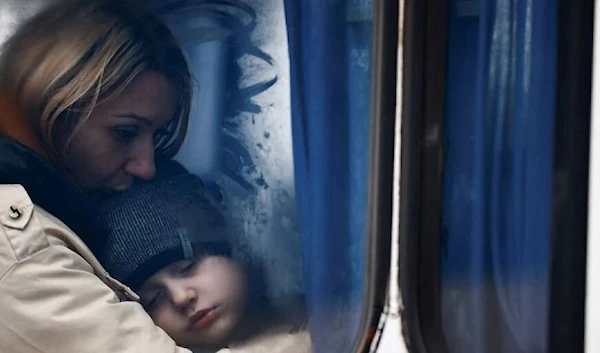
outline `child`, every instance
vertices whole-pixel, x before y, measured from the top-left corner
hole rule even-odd
[[[260,266],[247,258],[229,235],[223,217],[213,205],[199,178],[187,173],[158,177],[152,181],[138,184],[129,191],[103,201],[100,205],[101,216],[111,230],[101,261],[111,275],[129,286],[140,295],[140,300],[157,325],[164,329],[177,343],[195,349],[207,349],[214,350],[226,347],[233,352],[274,352],[307,353],[311,351],[310,339],[306,330],[297,328],[290,318],[301,316],[298,310],[280,312],[270,305]]]

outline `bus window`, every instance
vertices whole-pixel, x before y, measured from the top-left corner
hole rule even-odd
[[[266,0],[47,0],[30,1],[8,0],[0,5],[0,194],[0,330],[0,352],[101,352],[167,352],[268,351],[297,353],[366,351],[374,342],[386,300],[390,259],[399,1],[347,0],[324,1]],[[38,239],[25,245],[22,239]]]
[[[359,349],[366,351],[374,337],[384,304],[388,278],[391,224],[396,75],[398,36],[398,1],[285,1],[290,54],[292,106],[292,126],[295,160],[296,185],[303,247],[307,302],[311,313],[310,326],[315,352],[347,352]]]
[[[406,2],[405,81],[403,102],[402,235],[403,291],[411,341],[418,352],[541,352],[581,351],[583,342],[583,308],[587,204],[587,165],[589,130],[592,2],[575,4],[558,1],[528,2],[455,0],[444,2]]]

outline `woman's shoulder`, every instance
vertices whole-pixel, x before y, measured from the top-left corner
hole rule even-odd
[[[16,184],[0,184],[0,237],[1,235],[0,247],[10,248],[14,254],[15,259],[20,258],[32,249],[37,248],[42,249],[48,245],[47,237],[44,231],[45,226],[42,224],[45,217],[38,215],[37,211],[38,207],[31,200],[27,191],[22,185]]]
[[[66,224],[43,207],[33,202],[24,186],[17,184],[0,184],[0,260],[2,267],[10,268],[15,263],[19,262],[23,264],[30,261],[23,261],[27,258],[33,261],[35,254],[51,247],[65,256],[69,256],[73,258],[82,258],[86,261],[85,267],[91,266],[95,271],[101,268],[92,252],[78,235]]]
[[[41,208],[53,217],[46,217],[53,223],[57,223],[63,228],[68,228],[84,240],[87,246],[94,251],[99,250],[104,244],[106,229],[99,223],[94,205],[69,179],[51,163],[29,148],[10,138],[0,135],[0,187],[0,198],[12,206],[18,206],[28,211],[32,210],[34,204],[36,210]],[[22,222],[30,215],[26,211],[18,220]]]

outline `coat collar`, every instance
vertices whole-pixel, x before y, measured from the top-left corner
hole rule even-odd
[[[106,240],[107,230],[99,220],[98,215],[93,203],[78,189],[53,165],[34,151],[9,137],[0,136],[0,184],[20,184],[25,188],[34,204],[39,206],[59,219],[75,232],[86,244],[94,254],[98,254],[102,249]]]

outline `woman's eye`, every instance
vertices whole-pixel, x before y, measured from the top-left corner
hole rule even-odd
[[[112,131],[114,139],[118,142],[119,142],[123,143],[132,141],[138,134],[138,129],[134,127],[115,127]]]

